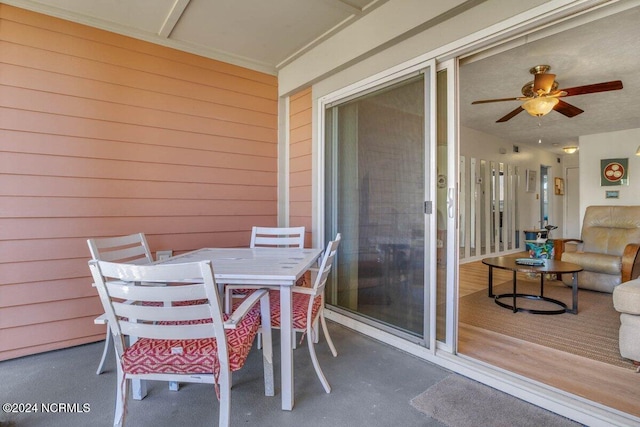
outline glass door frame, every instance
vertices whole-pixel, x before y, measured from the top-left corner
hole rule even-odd
[[[459,62],[457,58],[453,58],[438,63],[436,72],[446,71],[447,75],[446,86],[446,103],[447,117],[446,121],[447,133],[447,162],[446,235],[446,260],[445,264],[446,274],[446,292],[445,341],[437,341],[437,348],[455,354],[457,347],[458,311],[459,232],[459,215],[460,174],[458,112],[458,80]]]
[[[425,92],[428,87],[428,95],[425,99],[424,185],[425,214],[424,283],[428,285],[424,293],[425,310],[423,332],[425,339],[418,339],[379,325],[381,329],[430,349],[433,354],[436,348],[436,313],[435,309],[437,285],[436,278],[437,267],[436,188],[437,183],[436,162],[436,66],[436,59],[429,59],[407,66],[394,68],[332,93],[318,99],[316,106],[318,149],[316,166],[318,171],[317,192],[318,217],[314,227],[322,239],[326,234],[325,219],[325,163],[326,159],[325,148],[325,109],[333,103],[359,96],[378,87],[402,80],[418,73],[424,73]],[[340,313],[348,317],[356,317],[345,313]],[[356,321],[363,321],[359,317]]]

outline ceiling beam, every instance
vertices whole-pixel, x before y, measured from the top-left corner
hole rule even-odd
[[[362,9],[356,6],[345,0],[322,0],[323,2],[347,12],[354,15],[358,15],[362,14]]]
[[[158,33],[159,36],[166,38],[168,38],[190,2],[190,0],[175,0],[174,4],[167,16]]]

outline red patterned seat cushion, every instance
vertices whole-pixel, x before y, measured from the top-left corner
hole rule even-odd
[[[301,277],[296,281],[296,285],[294,286],[305,287],[311,287],[307,279],[308,273],[307,273]],[[245,295],[250,294],[256,290],[254,289],[233,289],[233,294],[236,295]]]
[[[178,301],[174,301],[172,305],[175,306],[183,306],[194,305],[207,304],[209,301],[206,299],[201,299],[197,300]]]
[[[165,340],[141,338],[126,350],[122,358],[122,365],[125,372],[132,374],[163,373],[190,374],[205,373],[219,375],[220,367],[217,352],[217,343],[215,338],[176,340],[178,339]],[[235,329],[226,330],[229,355],[229,364],[231,372],[238,370],[244,365],[259,327],[260,314],[259,305],[256,305],[243,319]],[[188,322],[192,324],[196,323],[211,322],[211,318]]]
[[[310,295],[293,292],[292,308],[293,326],[296,329],[304,329],[307,327],[306,320]],[[270,301],[272,325],[274,327],[280,327],[281,310],[280,305],[280,291],[270,291]],[[314,298],[312,310],[312,320],[319,311],[322,300],[320,294]]]
[[[293,293],[292,307],[293,327],[297,329],[306,329],[306,319],[310,295],[298,293]],[[269,292],[270,301],[271,321],[272,327],[280,327],[281,312],[280,303],[280,290],[270,289]],[[322,299],[321,296],[315,296],[312,312],[312,320],[316,316],[320,308]],[[234,310],[241,304],[242,300],[234,300],[233,305]],[[255,291],[251,290],[248,290],[249,293]]]
[[[174,306],[179,306],[196,305],[209,303],[207,299],[201,299],[199,300],[176,301],[171,304]],[[146,306],[163,306],[164,304],[163,302],[153,301],[143,301],[142,300],[141,305]]]
[[[207,299],[200,299],[198,300],[176,301],[175,301],[171,304],[174,306],[179,306],[196,305],[209,303]],[[151,301],[142,301],[141,305],[146,306],[163,306],[164,304],[163,302]]]

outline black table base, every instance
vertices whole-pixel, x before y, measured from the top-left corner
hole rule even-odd
[[[517,294],[509,293],[505,294],[495,295],[494,299],[496,304],[505,308],[511,309],[515,313],[519,311],[535,314],[544,314],[549,315],[562,314],[569,311],[566,304],[558,300],[542,296],[536,295],[516,293]],[[516,298],[524,298],[534,300],[544,301],[558,305],[562,309],[550,310],[530,309],[519,307],[518,308],[515,302]],[[509,298],[513,299],[513,305],[509,305],[499,300],[503,298]]]
[[[489,266],[488,279],[489,283],[488,292],[489,297],[494,298],[494,302],[501,307],[509,309],[515,313],[520,311],[535,314],[540,314],[553,315],[567,313],[578,314],[578,292],[577,273],[582,270],[581,266],[550,260],[551,266],[531,266],[517,265],[513,260],[508,257],[484,258],[483,263]],[[544,278],[546,274],[566,274],[572,274],[572,306],[571,308],[564,302],[544,296]],[[539,295],[517,293],[517,271],[528,273],[533,273],[540,276],[540,291]],[[512,281],[513,289],[511,293],[496,295],[493,292],[493,268],[509,269],[512,273]],[[559,308],[546,310],[542,309],[533,309],[517,307],[517,298],[523,298],[533,300],[544,301],[555,305]],[[512,302],[511,305],[500,300],[510,298]]]

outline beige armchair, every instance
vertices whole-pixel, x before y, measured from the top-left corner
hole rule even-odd
[[[555,259],[580,265],[585,269],[579,273],[578,284],[579,288],[612,293],[615,287],[640,275],[640,259],[638,255],[640,247],[640,206],[590,206],[586,210],[583,222],[581,239],[554,239]],[[566,251],[568,242],[578,243],[578,249],[572,252]],[[571,275],[564,275],[563,280],[566,284],[571,285]]]
[[[632,360],[637,367],[637,372],[640,372],[640,278],[623,283],[615,288],[613,294],[613,302],[615,310],[619,312],[621,325],[619,331],[619,347],[621,356]]]

